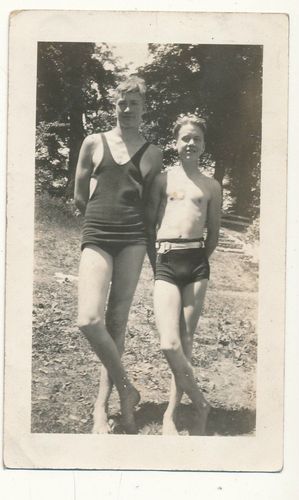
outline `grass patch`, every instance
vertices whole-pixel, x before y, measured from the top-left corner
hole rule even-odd
[[[92,426],[92,409],[98,388],[100,363],[75,325],[77,311],[77,282],[68,280],[58,283],[55,272],[77,276],[79,262],[82,219],[75,216],[71,207],[48,197],[41,197],[36,202],[34,299],[33,317],[34,323],[32,345],[32,432],[65,433],[89,433]],[[225,435],[248,434],[254,432],[255,412],[256,321],[257,311],[257,272],[242,255],[215,253],[211,260],[211,280],[203,313],[194,338],[193,364],[196,376],[207,398],[212,404],[213,408],[209,422],[209,433]],[[129,317],[124,364],[141,393],[142,399],[136,415],[139,432],[143,434],[160,434],[163,412],[166,406],[169,391],[170,371],[159,349],[159,340],[155,325],[152,304],[153,278],[149,265],[146,259]],[[192,411],[188,398],[184,397],[179,416],[179,427],[182,434],[191,433]],[[110,411],[117,424],[119,420],[119,405],[115,390],[111,398]],[[116,432],[122,432],[120,427],[116,424]]]

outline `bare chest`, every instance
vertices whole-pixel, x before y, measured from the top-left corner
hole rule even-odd
[[[174,176],[169,176],[167,181],[166,192],[167,203],[171,205],[172,204],[191,204],[198,207],[206,206],[209,198],[209,193],[204,183],[205,182],[194,182],[189,179],[181,178],[177,178]]]
[[[129,162],[130,160],[142,145],[143,144],[142,140],[130,143],[125,143],[117,137],[112,136],[114,135],[104,134],[112,157],[115,162],[120,165],[123,165]],[[104,148],[102,140],[100,136],[99,139],[96,143],[94,148],[93,157],[93,163],[95,166],[99,165],[103,157]]]

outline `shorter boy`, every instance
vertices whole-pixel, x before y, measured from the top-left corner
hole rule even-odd
[[[202,309],[209,277],[209,258],[217,245],[220,225],[221,201],[221,188],[217,181],[202,174],[199,169],[199,159],[205,148],[205,138],[206,122],[195,115],[185,115],[179,117],[174,126],[174,136],[176,140],[176,147],[180,161],[178,165],[156,176],[151,189],[146,215],[150,240],[156,239],[156,253],[154,299],[155,318],[161,341],[161,348],[172,371],[172,379],[169,403],[163,418],[163,434],[177,434],[175,420],[176,410],[184,392],[189,396],[195,407],[197,416],[196,434],[204,435],[209,407],[195,380],[191,364],[193,337]],[[207,226],[207,236],[204,241],[204,230]]]

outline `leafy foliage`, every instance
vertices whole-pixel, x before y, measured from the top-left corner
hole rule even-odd
[[[145,78],[148,87],[147,104],[142,131],[148,140],[162,146],[166,165],[174,164],[176,156],[173,146],[172,126],[179,113],[196,112],[208,120],[208,133],[206,139],[206,152],[201,159],[201,167],[214,174],[221,184],[225,175],[235,213],[242,215],[258,216],[259,211],[260,175],[261,113],[262,73],[262,47],[250,45],[201,45],[179,44],[149,44],[151,61],[137,72]],[[38,46],[37,97],[37,189],[46,189],[53,194],[71,196],[76,162],[84,135],[92,132],[105,131],[114,126],[115,122],[110,92],[124,76],[124,70],[106,44],[80,43],[58,43],[41,42]]]
[[[58,122],[46,122],[42,121],[37,125],[36,132],[36,192],[39,193],[46,191],[53,196],[62,196],[65,190],[67,182],[69,149],[67,145],[69,133],[69,125]]]
[[[121,70],[115,63],[111,52],[106,44],[96,45],[92,43],[59,43],[39,42],[38,47],[37,90],[37,111],[36,115],[37,127],[37,189],[44,189],[53,194],[60,195],[64,193],[68,194],[72,192],[74,173],[80,146],[85,135],[91,131],[93,127],[104,129],[110,127],[111,119],[112,105],[109,94],[109,89],[115,86]],[[60,154],[63,147],[64,153]]]
[[[170,165],[175,159],[173,148],[172,125],[179,113],[196,112],[208,120],[207,151],[211,154],[210,158],[204,157],[204,165],[211,165],[212,159],[215,163],[215,176],[221,183],[225,174],[229,176],[231,193],[235,200],[235,209],[239,214],[247,214],[258,211],[260,172],[261,111],[262,73],[262,48],[258,46],[167,44],[150,44],[149,49],[153,60],[140,71],[149,85],[148,102],[148,111],[145,118],[150,135],[162,146],[165,152],[165,161]]]

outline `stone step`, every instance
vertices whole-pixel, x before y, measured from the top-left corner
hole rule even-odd
[[[225,230],[221,229],[220,231],[218,245],[219,250],[225,250],[230,251],[228,250],[236,251],[236,253],[243,253],[243,243],[237,238],[234,237],[229,234],[227,234]]]
[[[244,254],[244,250],[243,249],[229,248],[225,248],[220,246],[220,247],[218,246],[216,250],[216,251],[228,253],[228,252],[233,253],[240,254]]]
[[[237,241],[239,240],[233,237],[221,234],[219,236],[219,241],[229,241],[240,242],[241,244],[241,241]]]
[[[225,243],[221,242],[219,243],[218,241],[218,246],[224,248],[231,248],[238,249],[242,250],[243,249],[243,245],[239,244],[229,243],[230,242]]]
[[[244,231],[248,228],[249,224],[247,222],[241,221],[234,221],[225,219],[221,219],[221,226],[226,228],[239,230],[240,231]]]
[[[243,221],[249,223],[251,222],[251,220],[250,218],[245,216],[241,216],[234,214],[223,212],[221,217],[224,219],[230,220]]]

